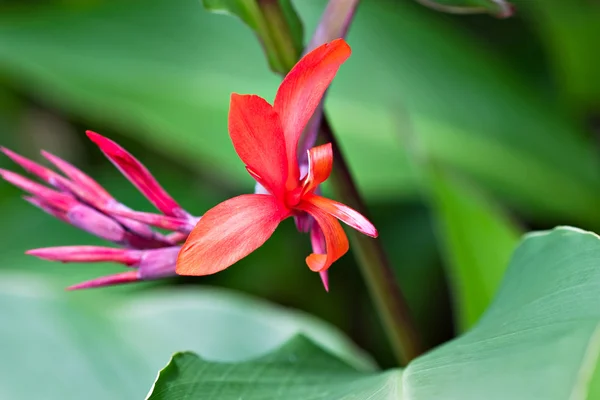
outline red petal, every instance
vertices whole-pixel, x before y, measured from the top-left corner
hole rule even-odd
[[[318,207],[310,203],[303,201],[296,207],[307,212],[314,217],[322,232],[326,243],[326,253],[312,253],[306,258],[306,262],[310,269],[317,272],[321,272],[327,270],[333,262],[337,260],[347,252],[349,248],[348,240],[342,227],[336,219]]]
[[[320,184],[327,180],[331,172],[333,164],[333,155],[331,142],[323,145],[311,148],[308,152],[308,171],[303,183],[303,193],[308,193],[312,191]]]
[[[330,84],[342,63],[350,56],[351,50],[347,43],[342,39],[336,39],[317,48],[304,56],[285,77],[277,92],[273,106],[279,115],[285,136],[287,156],[290,167],[290,171],[294,171],[295,178],[298,179],[297,153],[297,143],[304,129],[319,103],[325,91]]]
[[[180,217],[186,217],[187,213],[179,205],[166,191],[158,182],[144,165],[131,154],[115,142],[92,131],[85,132],[91,140],[97,145],[106,156],[123,174],[158,209],[166,215]]]
[[[303,199],[329,214],[335,217],[364,234],[368,236],[376,238],[378,234],[377,230],[369,220],[361,214],[353,209],[343,204],[330,199],[315,195],[311,195]]]
[[[272,234],[280,222],[290,214],[273,195],[265,195],[251,194],[236,197],[219,204],[207,212],[200,220],[190,235],[178,256],[176,272],[180,275],[209,275],[225,269],[246,256],[262,245]]]
[[[358,231],[367,235],[375,238],[379,235],[374,225],[366,218],[362,214],[346,205],[330,199],[315,195],[304,197],[304,200],[308,202],[349,225]]]
[[[287,177],[287,162],[284,138],[278,115],[270,104],[260,97],[255,95],[240,95],[233,93],[231,97],[229,117],[229,130],[231,139],[237,153],[248,169],[259,177],[253,176],[268,188],[272,194],[281,198]]]

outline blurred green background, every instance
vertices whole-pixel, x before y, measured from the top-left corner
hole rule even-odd
[[[486,16],[453,16],[441,14],[407,0],[372,0],[361,4],[348,38],[354,54],[341,69],[328,95],[327,111],[360,188],[428,347],[435,346],[475,323],[493,295],[521,232],[567,224],[589,229],[600,228],[600,168],[597,144],[600,120],[600,58],[595,42],[600,35],[600,5],[590,1],[515,1],[517,15],[505,21]],[[272,100],[280,78],[270,72],[257,40],[237,19],[205,12],[197,0],[155,0],[133,1],[73,0],[20,2],[0,2],[0,144],[37,160],[42,148],[68,159],[105,185],[117,199],[135,209],[152,211],[151,207],[84,136],[87,128],[116,140],[145,163],[171,194],[197,216],[220,201],[254,188],[228,139],[226,119],[230,92],[256,93]],[[291,220],[283,224],[267,244],[224,273],[199,279],[181,278],[163,282],[62,294],[64,286],[122,269],[113,265],[63,265],[40,261],[22,254],[28,248],[101,242],[38,211],[20,199],[20,191],[0,181],[0,280],[11,283],[7,293],[27,291],[34,281],[51,287],[61,298],[99,310],[129,298],[173,286],[202,290],[202,285],[223,286],[313,313],[342,329],[384,367],[394,363],[351,253],[330,269],[331,293],[323,291],[319,278],[305,267],[304,258],[309,251],[309,238],[296,232]],[[313,0],[294,3],[305,25],[306,39],[312,34],[326,2]],[[44,341],[43,329],[30,324],[43,309],[31,312],[21,323],[31,327],[19,339],[24,349],[30,341]],[[22,295],[6,295],[0,305],[14,310],[24,305]],[[0,346],[14,346],[14,331],[7,330]],[[0,168],[20,170],[5,158],[0,158]],[[72,320],[64,315],[60,326],[71,327]],[[85,336],[77,350],[86,354]],[[0,325],[14,324],[9,318]]]

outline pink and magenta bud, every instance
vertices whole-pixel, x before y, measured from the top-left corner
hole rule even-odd
[[[74,285],[67,288],[67,290],[74,290],[95,288],[109,286],[119,285],[127,283],[132,283],[140,280],[139,275],[139,271],[135,270],[111,275],[97,278]]]
[[[66,212],[56,209],[45,203],[41,199],[31,196],[23,196],[23,199],[38,208],[50,215],[66,223],[70,223],[66,214]]]
[[[189,216],[184,218],[172,217],[164,215],[144,212],[140,212],[127,209],[121,209],[119,210],[112,210],[112,214],[153,226],[163,229],[188,233],[192,230],[199,220],[201,218],[197,218]]]
[[[123,148],[113,141],[98,134],[91,131],[86,131],[88,136],[101,150],[106,156],[140,192],[146,196],[155,207],[163,213],[169,216],[178,217],[187,217],[188,213],[182,209],[180,205],[174,200],[158,182],[144,165]]]
[[[116,262],[137,269],[135,270],[94,279],[69,287],[70,290],[114,285],[144,280],[151,280],[175,276],[176,261],[180,246],[175,246],[152,250],[132,250],[93,246],[65,246],[30,250],[26,253],[46,260],[65,262]]]
[[[41,154],[74,182],[80,189],[77,194],[81,199],[95,206],[102,205],[114,200],[112,196],[99,184],[93,179],[66,161],[43,150]]]
[[[63,262],[67,263],[72,262],[115,262],[129,266],[135,265],[139,260],[140,256],[137,254],[141,251],[106,247],[94,246],[65,246],[61,247],[52,247],[29,250],[25,253],[45,260]]]
[[[79,203],[72,196],[55,191],[10,171],[0,169],[0,177],[17,187],[31,194],[37,198],[57,209],[66,211],[75,204]]]
[[[26,171],[52,186],[60,190],[75,193],[77,188],[72,182],[55,172],[6,148],[0,147],[0,151],[1,151],[14,162],[22,167]]]
[[[41,154],[45,157],[66,175],[76,183],[66,182],[71,183],[70,191],[83,201],[99,209],[129,209],[117,201],[98,183],[93,179],[66,161],[43,150]],[[139,222],[117,217],[116,220],[131,231],[141,236],[150,239],[155,235],[148,225]]]

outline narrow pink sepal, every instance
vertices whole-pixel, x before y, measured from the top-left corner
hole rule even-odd
[[[310,236],[313,253],[318,254],[326,254],[326,244],[324,236],[322,231],[318,224],[313,223],[310,232]],[[326,292],[329,292],[329,285],[328,270],[323,271],[319,272],[320,277],[325,288]]]
[[[54,165],[72,180],[79,188],[77,195],[91,204],[95,205],[104,205],[115,199],[96,181],[68,162],[42,149],[41,154]]]
[[[74,184],[64,177],[55,172],[50,169],[43,166],[4,147],[0,147],[0,151],[2,152],[14,162],[19,165],[25,170],[52,186],[60,190],[72,191],[74,188]]]
[[[141,237],[149,239],[154,238],[160,235],[151,228],[151,227],[144,223],[116,215],[117,212],[122,210],[127,211],[131,211],[131,209],[123,204],[114,200],[105,205],[105,209],[103,206],[98,207],[111,216],[129,230]]]
[[[75,290],[93,288],[116,285],[134,282],[139,281],[138,271],[134,270],[102,277],[83,282],[66,288],[66,290]]]
[[[329,285],[328,270],[319,272],[320,277],[324,286],[324,289],[327,291],[325,292],[329,292]]]
[[[101,150],[106,156],[140,192],[146,196],[151,203],[166,215],[178,217],[186,217],[187,213],[181,207],[166,191],[158,182],[144,165],[132,155],[123,148],[113,141],[103,136],[91,131],[87,131],[86,134]]]
[[[66,263],[75,262],[115,262],[130,266],[134,266],[139,263],[142,257],[142,251],[96,246],[63,246],[61,247],[51,247],[34,249],[26,251],[25,254],[34,256],[45,260],[62,262]]]
[[[60,210],[66,211],[73,206],[78,203],[72,196],[57,192],[47,187],[34,182],[18,174],[6,170],[0,169],[0,177],[1,177],[12,184],[42,200],[46,203]]]
[[[65,186],[67,190],[86,203],[91,205],[99,209],[107,208],[114,209],[129,209],[117,201],[96,181],[66,161],[43,150],[42,155],[73,180],[76,184],[66,180],[66,182],[61,181]],[[152,238],[155,234],[147,225],[134,221],[119,218],[115,218],[123,225],[133,232],[145,238]]]
[[[113,215],[115,215],[167,230],[180,231],[187,233],[191,232],[195,225],[195,221],[188,218],[182,218],[174,217],[158,214],[134,211],[129,209],[113,209],[108,211]]]
[[[38,208],[50,215],[62,221],[70,224],[70,221],[69,221],[65,211],[60,210],[56,209],[45,203],[41,199],[31,196],[23,196],[23,199]]]

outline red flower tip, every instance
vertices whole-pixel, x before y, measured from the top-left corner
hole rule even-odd
[[[116,285],[135,282],[140,280],[138,275],[138,271],[129,271],[125,272],[107,276],[94,279],[70,286],[65,290],[74,290],[94,288]]]
[[[87,136],[95,143],[106,156],[137,189],[158,209],[166,215],[177,217],[187,217],[188,213],[183,210],[179,205],[164,189],[152,175],[147,168],[132,155],[123,148],[113,141],[101,135],[91,131],[86,131]]]

